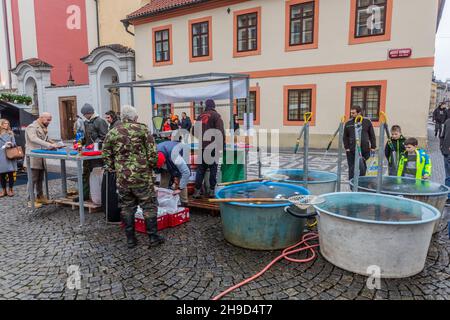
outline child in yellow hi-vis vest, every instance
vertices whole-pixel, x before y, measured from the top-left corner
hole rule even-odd
[[[429,179],[431,176],[431,172],[432,166],[430,157],[423,149],[418,149],[418,143],[417,139],[413,138],[408,138],[405,142],[405,151],[402,155],[399,162],[398,172],[398,176],[408,177],[418,179]]]

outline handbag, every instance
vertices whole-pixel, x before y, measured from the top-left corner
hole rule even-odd
[[[6,151],[6,157],[10,160],[15,160],[24,158],[24,155],[22,147],[18,146],[17,147],[7,148]]]

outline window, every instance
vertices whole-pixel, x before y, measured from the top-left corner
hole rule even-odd
[[[189,35],[189,62],[196,62],[212,60],[212,17],[210,16],[191,20],[190,19],[188,23]]]
[[[299,126],[304,124],[304,117],[307,112],[312,112],[312,117],[310,120],[310,125],[315,127],[316,111],[316,96],[317,86],[314,84],[308,84],[304,85],[292,85],[284,86],[284,96],[283,119],[283,124],[286,126]]]
[[[350,108],[354,106],[360,106],[363,110],[362,112],[364,116],[375,122],[378,122],[380,112],[381,86],[373,86],[369,87],[352,87],[351,94],[351,104]]]
[[[253,120],[256,121],[257,119],[257,92],[255,91],[250,91],[249,97],[250,101],[249,108],[249,113],[253,113]],[[247,99],[237,99],[237,104],[236,102],[237,110],[236,109],[237,116],[237,120],[243,121],[246,108]]]
[[[172,108],[171,104],[158,104],[157,107],[157,116],[161,116],[165,118],[168,118],[171,114]]]
[[[290,37],[289,44],[290,46],[297,45],[310,44],[314,42],[314,2],[308,2],[306,3],[302,3],[295,5],[290,6]]]
[[[209,56],[209,21],[193,24],[192,25],[192,57],[200,57]]]
[[[291,90],[288,90],[288,121],[304,121],[304,115],[308,112],[312,112],[312,90],[308,89],[300,90],[295,89]]]
[[[234,57],[240,57],[254,55],[259,55],[261,51],[261,7],[234,12],[234,43],[233,48]]]
[[[154,50],[153,59],[153,66],[159,66],[172,64],[172,25],[168,25],[164,26],[153,28],[153,46]]]
[[[199,115],[203,112],[205,108],[203,102],[194,102],[193,105],[192,113],[193,115],[193,119],[196,120]]]
[[[355,37],[361,37],[377,35],[381,35],[385,34],[386,16],[386,0],[357,0],[356,17],[355,16],[356,22]]]
[[[350,115],[351,106],[361,106],[363,115],[373,121],[374,126],[379,126],[379,116],[380,112],[386,112],[387,82],[386,80],[379,80],[375,81],[348,82],[346,86],[346,104],[345,115]]]
[[[257,13],[247,14],[238,16],[238,28],[237,32],[238,42],[238,52],[248,51],[252,51],[257,50]]]
[[[169,29],[155,32],[155,44],[156,44],[155,48],[156,62],[159,62],[170,61],[170,52],[169,33]]]
[[[351,6],[349,40],[349,44],[357,44],[382,41],[389,41],[391,37],[391,30],[393,10],[393,0],[350,0]]]

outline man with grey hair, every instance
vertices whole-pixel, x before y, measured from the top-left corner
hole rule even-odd
[[[48,149],[53,150],[57,149],[57,145],[48,136],[48,127],[52,120],[52,114],[45,112],[40,115],[38,119],[28,126],[25,131],[26,147],[27,150],[40,149]],[[30,163],[32,175],[32,181],[28,181],[29,186],[28,190],[32,192],[36,189],[35,206],[37,208],[42,206],[42,204],[48,204],[51,202],[44,196],[43,189],[43,183],[46,164],[44,159],[36,158],[31,158]],[[32,187],[29,185],[32,184]],[[30,202],[29,206],[31,206]]]
[[[157,234],[157,205],[156,192],[154,187],[153,170],[156,167],[158,156],[153,138],[145,124],[141,124],[137,122],[138,115],[135,108],[130,106],[123,106],[121,114],[122,122],[116,127],[110,130],[106,137],[103,148],[103,157],[105,165],[105,170],[116,173],[118,193],[122,220],[125,225],[125,232],[127,239],[128,248],[134,248],[137,244],[137,240],[135,236],[135,214],[139,205],[142,209],[145,220],[146,228],[151,247],[160,244],[164,242],[164,238]]]

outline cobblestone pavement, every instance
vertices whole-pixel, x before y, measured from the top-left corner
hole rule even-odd
[[[166,244],[151,250],[147,248],[145,235],[138,234],[139,245],[134,251],[127,250],[124,236],[117,225],[106,225],[102,213],[88,214],[86,224],[83,228],[78,227],[78,212],[50,206],[31,213],[27,210],[25,186],[17,187],[17,197],[0,200],[0,298],[5,299],[209,299],[223,290],[258,272],[280,253],[252,251],[235,247],[224,240],[219,217],[214,217],[198,212],[192,212],[190,223],[162,231],[167,240]],[[312,262],[304,264],[295,264],[282,260],[261,277],[229,295],[226,299],[390,299],[439,300],[450,299],[450,243],[446,229],[433,237],[424,271],[410,279],[382,280],[380,290],[369,290],[366,286],[366,278],[335,267],[320,256]],[[81,288],[75,291],[66,287],[69,266],[78,266],[81,273]],[[430,139],[430,146],[433,150],[435,179],[442,180],[443,176],[439,155],[436,151],[437,141]],[[334,170],[332,162],[318,162],[324,155],[311,155],[312,168]],[[298,167],[301,163],[297,156],[282,155],[282,167]],[[58,197],[59,181],[55,180],[50,182],[51,194]]]

